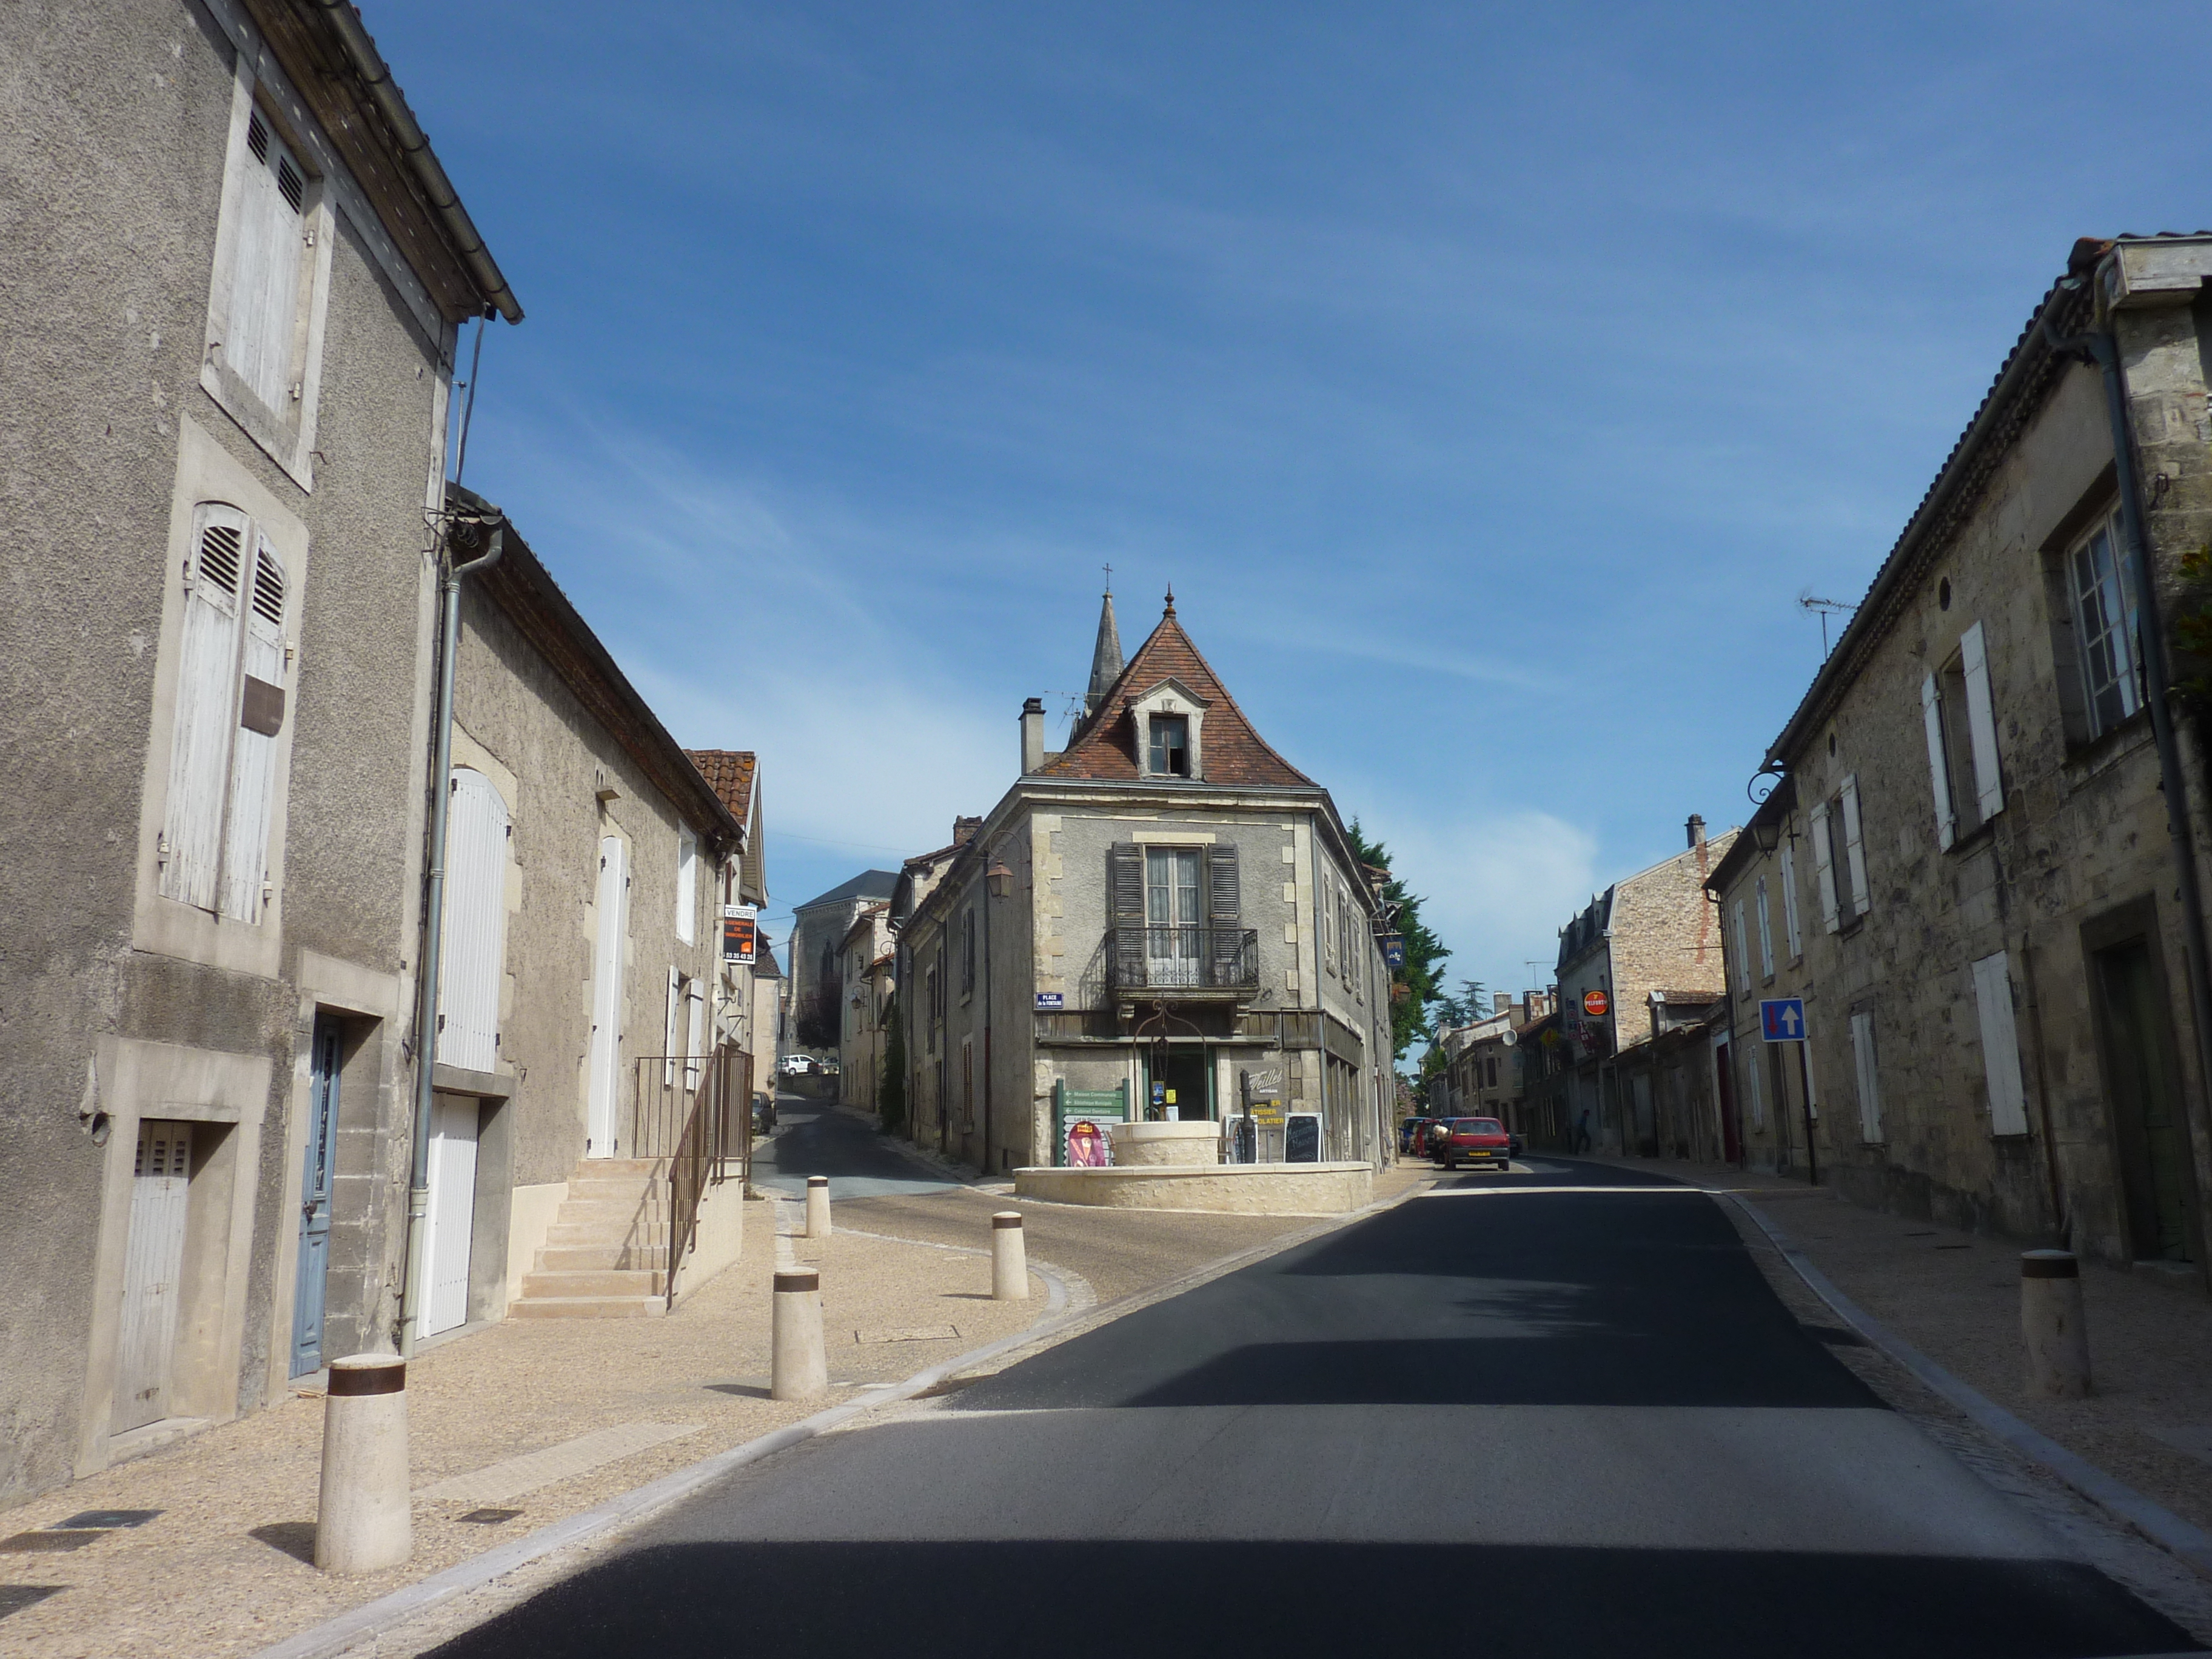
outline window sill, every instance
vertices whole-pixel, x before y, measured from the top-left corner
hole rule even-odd
[[[203,362],[198,382],[211,400],[303,491],[312,494],[314,485],[310,429],[303,404],[298,420],[289,420],[270,409],[234,372],[210,360]]]
[[[2150,746],[2154,739],[2147,707],[2094,738],[2069,739],[2061,764],[2070,788],[2087,784],[2137,750]]]

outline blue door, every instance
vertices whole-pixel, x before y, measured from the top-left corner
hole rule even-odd
[[[342,1027],[335,1019],[319,1018],[313,1025],[309,1113],[301,1193],[301,1212],[293,1348],[289,1374],[296,1376],[316,1371],[323,1365],[323,1337],[331,1214],[331,1165],[340,1073]]]

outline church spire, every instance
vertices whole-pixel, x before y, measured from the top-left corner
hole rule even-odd
[[[1119,678],[1125,666],[1112,600],[1109,566],[1108,585],[1103,598],[1085,709],[1085,719],[1097,712],[1114,683]]]

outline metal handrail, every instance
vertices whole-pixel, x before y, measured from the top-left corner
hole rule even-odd
[[[1204,925],[1149,925],[1109,929],[1102,946],[1106,987],[1112,991],[1170,990],[1256,990],[1260,980],[1256,930]]]
[[[663,1246],[667,1300],[672,1307],[678,1272],[695,1242],[699,1212],[707,1191],[727,1178],[734,1124],[737,1140],[735,1159],[744,1179],[750,1179],[751,1055],[726,1042],[707,1056],[636,1056],[629,1138],[617,1141],[620,1156],[665,1163],[653,1185],[665,1188],[665,1204],[641,1218],[650,1236],[642,1243]]]

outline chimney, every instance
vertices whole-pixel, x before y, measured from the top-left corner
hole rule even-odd
[[[980,830],[983,820],[979,817],[955,817],[952,836],[952,845],[955,848],[964,847]]]
[[[1701,815],[1693,814],[1686,820],[1687,846],[1695,849],[1706,841],[1706,824]]]
[[[1024,776],[1041,770],[1044,762],[1044,709],[1042,699],[1033,696],[1024,701],[1020,717],[1021,751],[1021,771]]]

